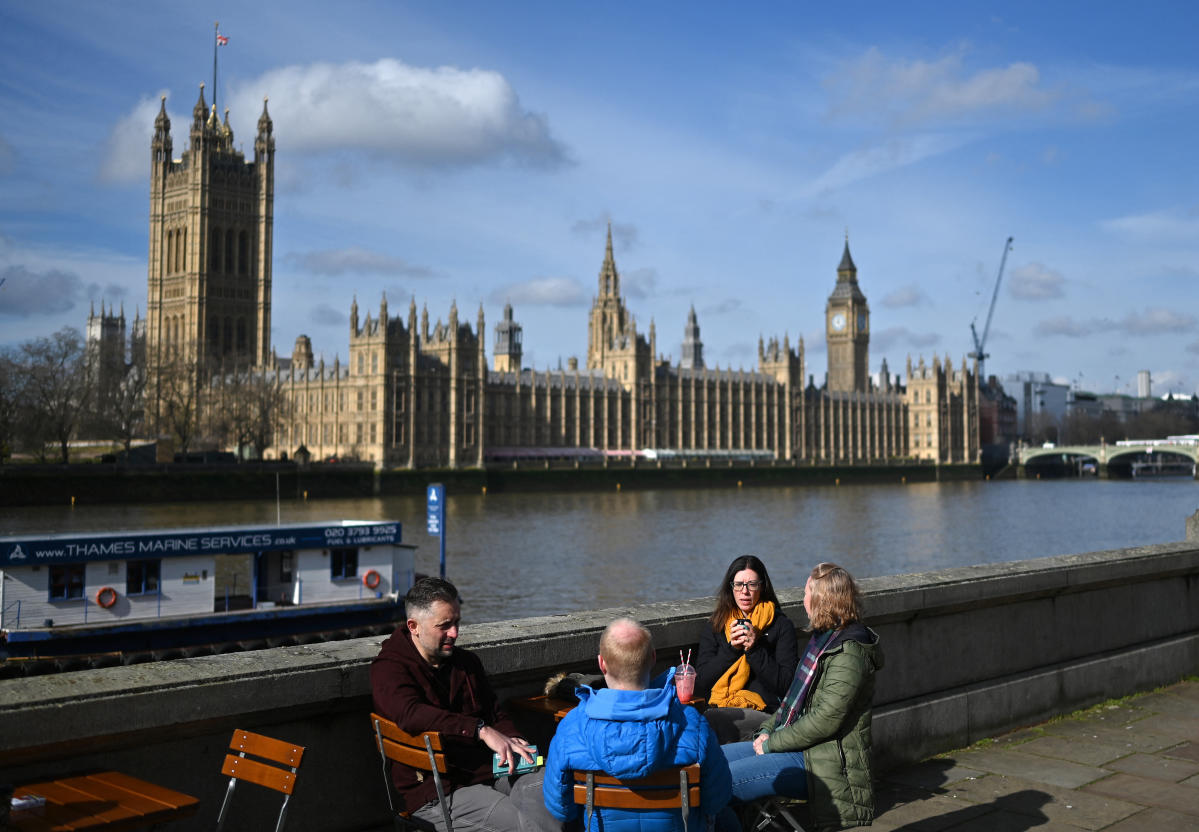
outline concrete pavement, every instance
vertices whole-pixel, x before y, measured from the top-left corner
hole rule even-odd
[[[1118,832],[1199,832],[1199,680],[1192,679],[1030,728],[1019,730],[966,749],[889,772],[881,778],[876,791],[877,819],[872,829],[882,832],[1025,832],[1077,832],[1081,829]]]

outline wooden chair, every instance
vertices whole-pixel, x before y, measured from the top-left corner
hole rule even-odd
[[[231,800],[238,780],[244,780],[282,793],[284,797],[276,825],[276,832],[283,828],[289,801],[295,785],[298,769],[304,753],[304,747],[239,729],[234,731],[230,744],[230,752],[225,758],[222,773],[231,777],[218,818],[217,832],[223,828]]]
[[[636,810],[680,809],[684,832],[686,832],[691,809],[700,807],[700,764],[670,767],[637,779],[619,779],[598,771],[574,771],[573,803],[586,807],[584,832],[590,832],[592,816],[596,808],[612,808]],[[709,827],[715,819],[709,818]]]
[[[398,763],[432,775],[446,830],[454,832],[445,797],[441,776],[447,772],[445,756],[440,734],[436,732],[424,732],[418,736],[409,734],[398,727],[396,723],[373,712],[370,717],[377,747],[380,755],[389,802],[397,831],[411,827],[426,832],[431,832],[434,826],[412,816],[410,812],[397,810],[398,802],[390,772],[391,765]]]

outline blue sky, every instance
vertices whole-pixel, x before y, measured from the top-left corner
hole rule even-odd
[[[82,328],[91,302],[145,309],[149,143],[160,94],[165,94],[178,156],[201,81],[211,104],[213,21],[230,40],[221,50],[218,101],[249,154],[263,97],[269,96],[277,143],[273,343],[285,355],[302,332],[327,359],[347,354],[349,304],[373,310],[384,292],[395,315],[414,297],[437,321],[454,301],[469,322],[483,305],[489,350],[505,300],[523,325],[526,363],[540,369],[585,353],[587,318],[610,220],[626,298],[643,332],[656,322],[659,352],[678,359],[688,307],[696,307],[709,366],[752,367],[759,335],[804,337],[810,374],[824,374],[823,313],[846,233],[872,313],[871,370],[884,358],[897,371],[908,355],[963,357],[971,349],[970,322],[982,327],[1006,236],[1015,236],[991,332],[989,373],[1039,370],[1089,389],[1134,391],[1137,370],[1152,370],[1156,393],[1199,387],[1199,51],[1199,7],[1186,2],[1108,6],[1092,3],[817,4],[392,2],[213,4],[6,2],[0,5],[0,344],[12,344],[69,324]]]

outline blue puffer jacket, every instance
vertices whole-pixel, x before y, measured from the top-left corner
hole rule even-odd
[[[582,818],[583,807],[573,803],[573,774],[574,770],[598,770],[617,777],[639,778],[667,766],[701,763],[700,806],[689,818],[689,830],[704,830],[702,815],[713,816],[731,799],[731,778],[727,762],[707,721],[693,708],[679,704],[672,685],[673,669],[643,691],[581,688],[576,691],[581,703],[561,721],[551,743],[544,773],[544,796],[547,809],[562,822]],[[590,832],[673,832],[684,829],[678,810],[644,811],[606,809],[595,811]]]

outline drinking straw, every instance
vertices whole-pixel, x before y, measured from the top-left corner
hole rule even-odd
[[[690,647],[687,652],[687,658],[685,664],[689,665],[691,652],[691,651]]]
[[[680,665],[684,664],[684,657],[682,649],[680,649],[679,654],[680,661]]]

